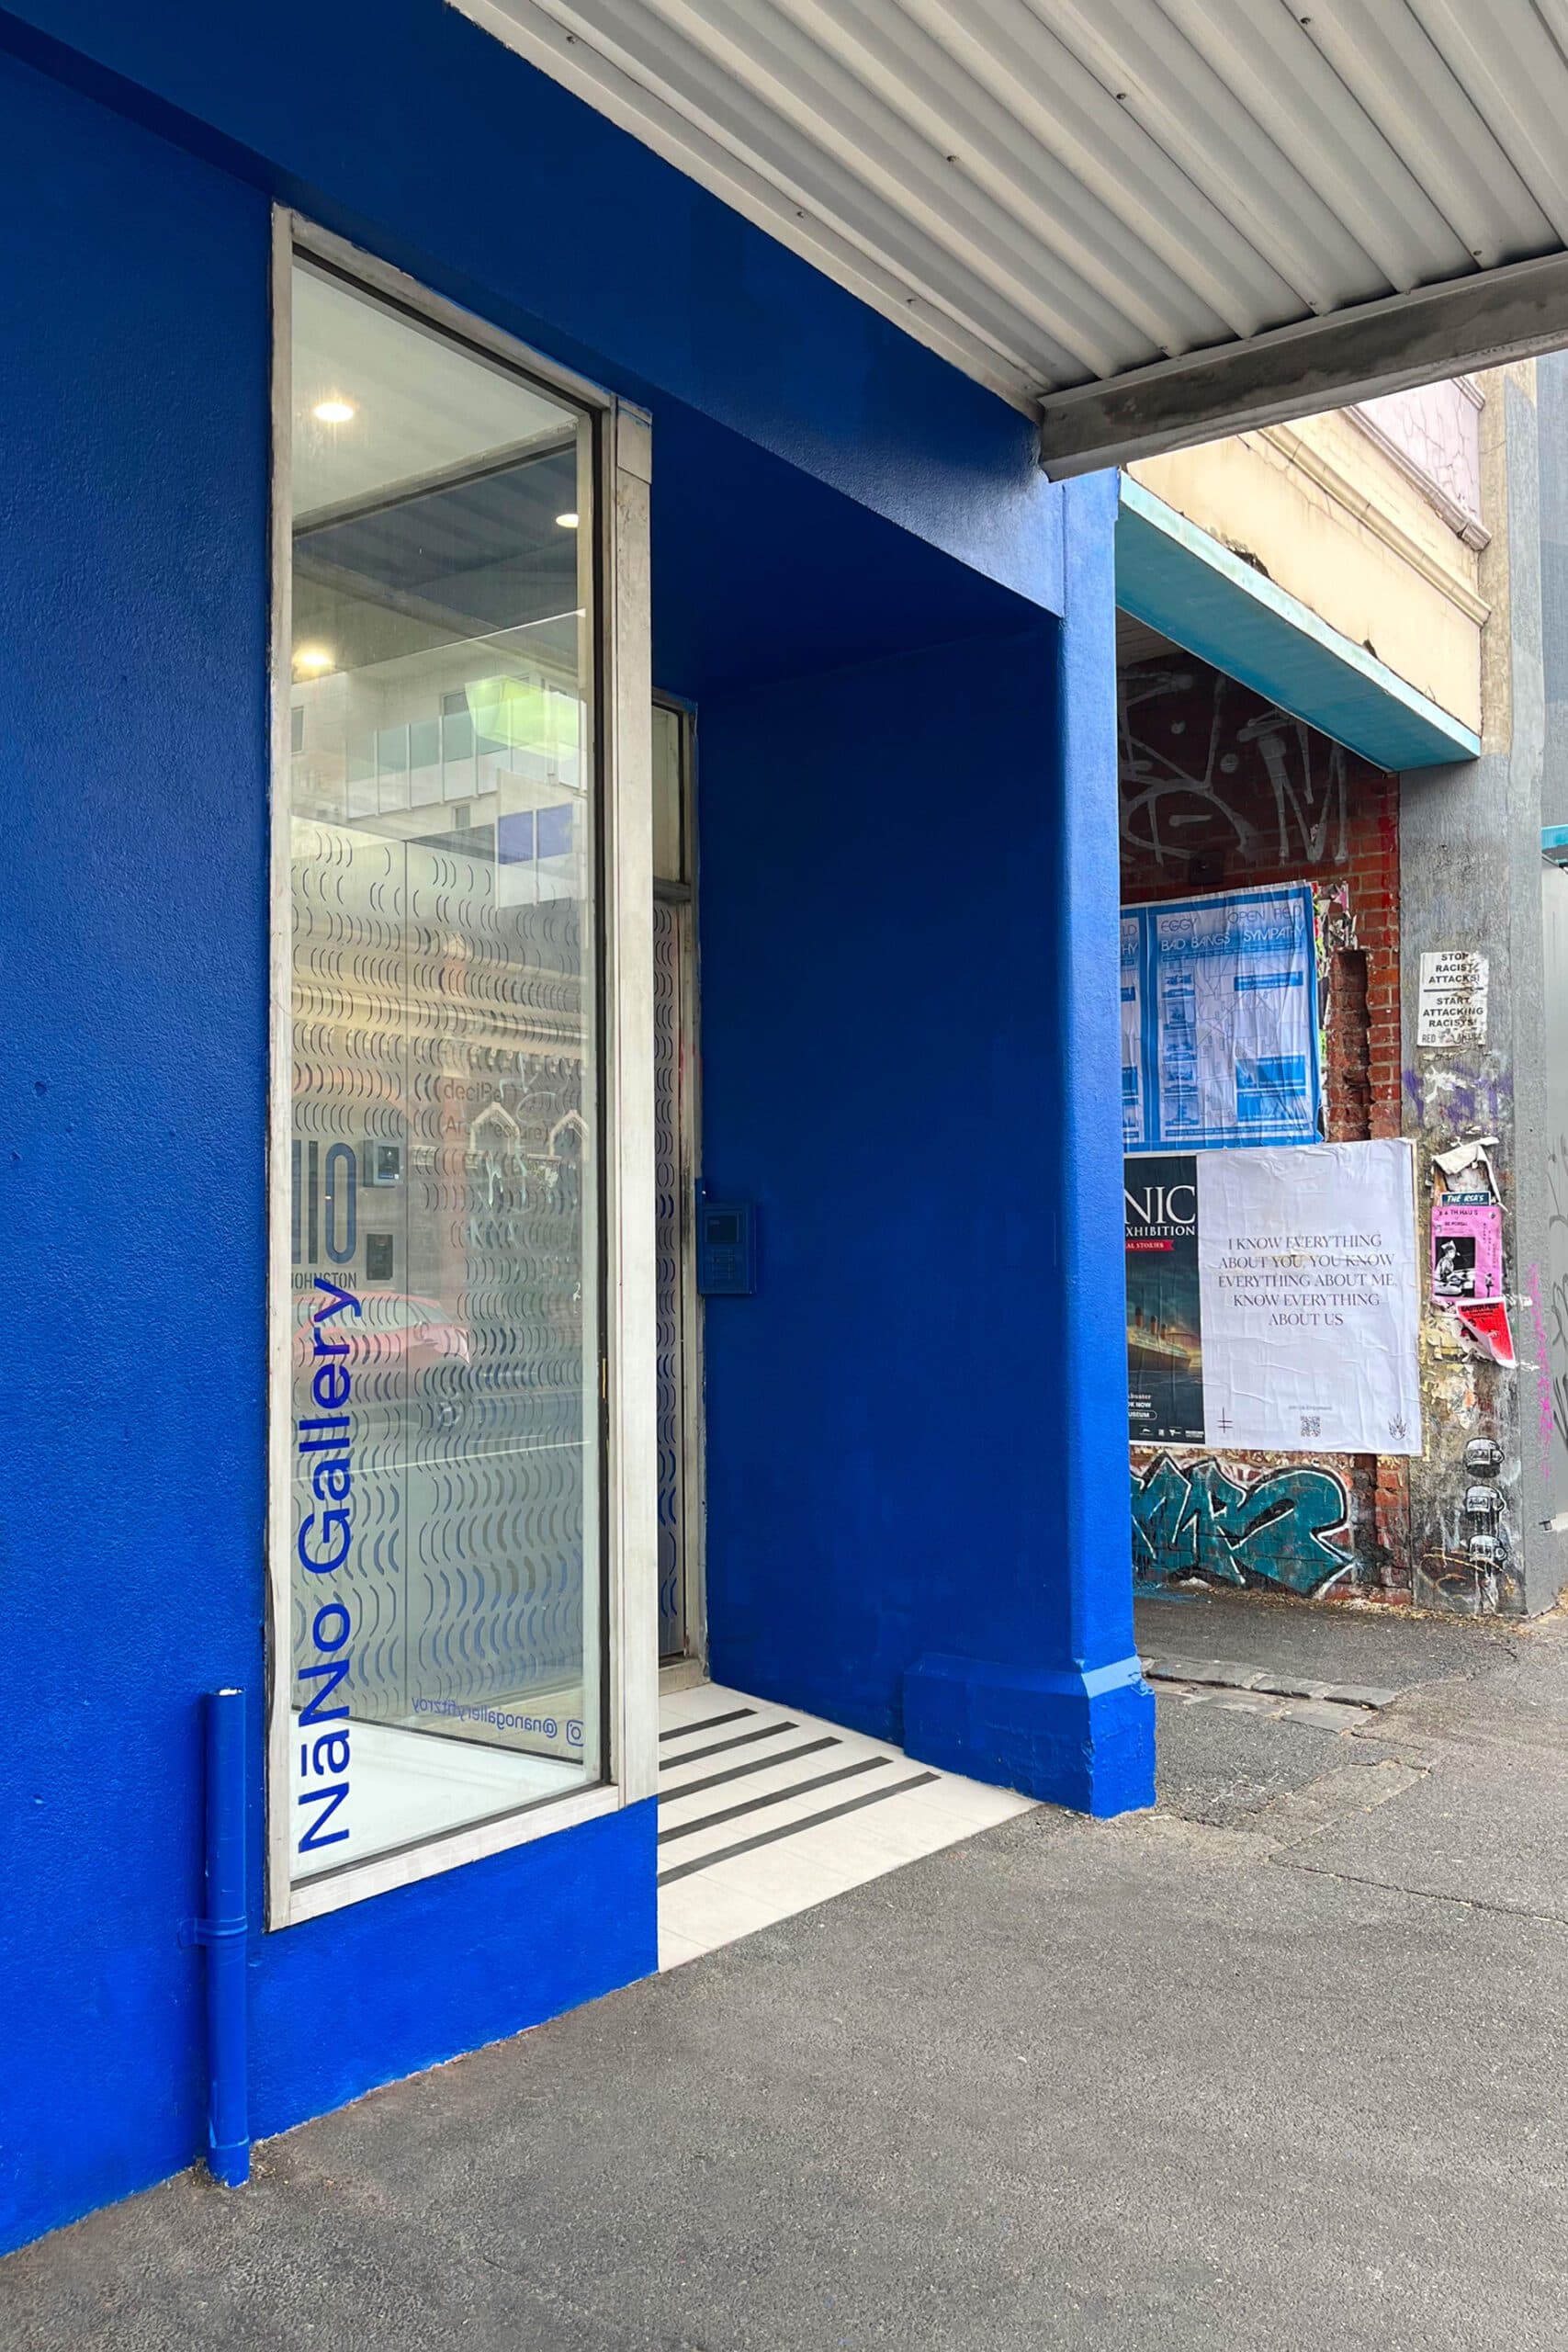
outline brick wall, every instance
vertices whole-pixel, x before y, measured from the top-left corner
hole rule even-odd
[[[1399,975],[1399,781],[1274,708],[1253,692],[1189,656],[1176,655],[1134,664],[1121,673],[1122,897],[1129,905],[1279,882],[1311,881],[1318,903],[1325,1123],[1330,1141],[1398,1136],[1402,1122]],[[1404,1460],[1324,1456],[1318,1465],[1344,1491],[1345,1518],[1337,1541],[1353,1548],[1353,1575],[1333,1589],[1395,1600],[1409,1597],[1409,1486]],[[1215,1455],[1218,1474],[1248,1491],[1312,1456]],[[1156,1457],[1134,1448],[1134,1474],[1147,1474]]]

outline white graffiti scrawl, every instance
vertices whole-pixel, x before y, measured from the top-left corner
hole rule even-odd
[[[1282,866],[1296,859],[1313,867],[1344,865],[1348,855],[1348,814],[1346,752],[1304,723],[1269,707],[1220,673],[1150,662],[1122,673],[1120,683],[1121,829],[1124,842],[1162,866],[1185,861],[1196,846],[1235,853],[1239,861]],[[1258,821],[1258,780],[1266,783],[1269,821]],[[1254,715],[1238,720],[1234,707],[1240,698]]]

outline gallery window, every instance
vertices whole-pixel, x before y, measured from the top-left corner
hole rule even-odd
[[[275,1186],[275,1518],[271,1815],[274,1904],[295,1917],[359,1892],[512,1841],[611,1777],[606,1732],[600,782],[601,413],[459,323],[312,252],[296,252],[279,279],[278,545],[276,907],[279,928]]]

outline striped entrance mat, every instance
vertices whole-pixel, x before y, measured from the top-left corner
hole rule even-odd
[[[915,1763],[896,1747],[708,1683],[669,1694],[660,1702],[660,1965],[671,1968],[1030,1809],[1030,1799]]]

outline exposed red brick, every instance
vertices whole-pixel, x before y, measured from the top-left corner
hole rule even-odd
[[[1399,779],[1357,758],[1195,659],[1175,655],[1131,668],[1122,677],[1122,879],[1124,902],[1145,903],[1273,882],[1310,880],[1320,900],[1341,885],[1348,899],[1349,937],[1326,940],[1320,970],[1326,1128],[1331,1141],[1396,1136],[1401,1131]],[[1403,1460],[1340,1456],[1328,1464],[1350,1489],[1359,1593],[1396,1602],[1409,1600],[1409,1482]]]

